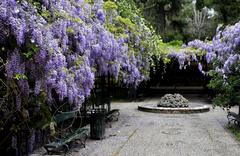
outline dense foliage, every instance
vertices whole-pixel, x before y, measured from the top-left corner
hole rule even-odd
[[[212,78],[210,82],[209,87],[215,90],[217,95],[215,99],[214,98],[214,103],[219,106],[226,107],[228,108],[235,105],[239,105],[240,95],[240,50],[240,21],[234,25],[228,26],[224,29],[218,28],[217,33],[214,37],[211,42],[204,42],[199,40],[195,40],[189,43],[189,46],[202,50],[207,52],[205,56],[207,63],[212,63],[212,69],[208,73]]]
[[[137,8],[135,3],[128,4],[128,1],[124,0],[118,2],[97,0],[95,1],[73,0],[2,0],[0,4],[0,51],[1,75],[0,79],[1,83],[1,129],[3,136],[7,136],[1,143],[1,145],[12,136],[10,140],[13,148],[17,150],[17,134],[26,128],[30,132],[28,138],[29,152],[32,151],[34,139],[37,132],[36,129],[45,128],[52,124],[52,116],[55,110],[59,108],[62,102],[68,103],[70,109],[79,109],[86,98],[90,96],[96,76],[102,76],[111,75],[117,80],[128,86],[131,85],[135,87],[142,81],[148,79],[151,57],[152,53],[156,50],[155,38],[152,37],[153,31],[148,27]],[[5,130],[10,128],[10,133]]]
[[[99,1],[91,5],[82,1],[19,1],[2,1],[1,6],[2,10],[1,15],[1,19],[3,27],[2,31],[11,30],[12,34],[7,38],[2,38],[2,43],[7,42],[14,44],[10,46],[2,45],[2,50],[7,56],[3,60],[6,66],[6,77],[9,82],[15,80],[20,89],[16,94],[23,94],[26,98],[31,90],[37,95],[42,91],[46,92],[48,96],[48,100],[51,101],[52,97],[51,93],[54,88],[61,101],[67,96],[69,102],[79,106],[89,94],[94,82],[95,74],[102,75],[112,74],[117,80],[119,77],[119,73],[124,82],[137,85],[141,81],[147,78],[148,62],[148,57],[146,51],[149,45],[146,41],[151,32],[143,23],[143,19],[128,15],[121,15],[125,10],[117,10],[117,5],[124,6],[123,2],[116,4],[112,2],[105,2]],[[106,17],[104,8],[110,13]],[[116,11],[115,17],[110,11]],[[30,85],[30,81],[35,85]],[[143,32],[136,31],[140,29]],[[20,102],[17,107],[20,108]]]

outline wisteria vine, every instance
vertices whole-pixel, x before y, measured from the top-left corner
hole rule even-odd
[[[6,71],[8,80],[16,80],[20,90],[16,96],[17,108],[20,109],[22,95],[28,96],[32,89],[36,96],[42,91],[47,92],[49,104],[52,100],[52,90],[55,90],[60,100],[67,98],[69,103],[79,108],[84,101],[89,95],[94,85],[95,76],[111,74],[117,79],[121,78],[125,83],[137,85],[147,77],[146,73],[148,66],[146,66],[148,59],[143,57],[144,47],[143,45],[136,54],[136,50],[130,54],[129,45],[136,42],[138,46],[142,39],[132,41],[133,33],[129,30],[124,38],[118,37],[106,28],[106,12],[103,7],[104,1],[95,1],[92,5],[82,0],[46,0],[38,1],[37,5],[32,1],[27,1],[3,0],[0,4],[1,11],[0,18],[7,28],[11,30],[12,35],[16,40],[16,48],[10,50],[5,47],[8,55],[6,62]],[[0,42],[4,43],[7,38],[2,37]],[[29,84],[30,80],[34,82],[34,87]],[[4,32],[4,28],[0,31]],[[135,35],[134,38],[139,37]]]
[[[230,75],[239,71],[240,56],[240,50],[239,52],[240,44],[240,22],[239,22],[234,25],[230,26],[228,26],[222,30],[221,31],[219,27],[216,34],[213,38],[211,42],[204,42],[199,40],[195,40],[188,43],[188,46],[194,48],[199,49],[206,52],[205,57],[207,63],[210,63],[214,65],[214,70],[220,74],[224,77],[228,77],[228,75]]]

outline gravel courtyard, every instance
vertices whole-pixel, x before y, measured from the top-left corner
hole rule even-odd
[[[114,102],[112,105],[113,108],[119,108],[121,114],[118,122],[114,122],[106,128],[106,138],[102,140],[92,140],[88,139],[86,143],[86,148],[75,147],[66,155],[81,156],[240,156],[240,146],[239,142],[235,140],[234,136],[226,129],[227,121],[226,116],[226,112],[219,108],[213,109],[206,113],[192,114],[159,114],[143,112],[137,110],[138,105],[150,103],[157,103],[160,98],[151,98],[141,102]],[[209,104],[201,98],[196,97],[189,101],[198,104],[196,103]]]

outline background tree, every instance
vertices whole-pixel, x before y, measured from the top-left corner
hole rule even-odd
[[[162,37],[164,42],[168,42],[174,40],[182,40],[186,42],[195,38],[198,38],[198,36],[190,30],[194,27],[191,24],[193,17],[194,19],[193,11],[192,2],[196,2],[196,10],[200,12],[202,11],[204,7],[208,7],[208,15],[214,13],[215,17],[209,18],[211,16],[207,16],[205,24],[200,36],[201,39],[210,38],[214,36],[216,28],[219,22],[226,25],[235,23],[240,20],[240,1],[238,0],[178,0],[136,0],[142,9],[144,13],[145,18],[153,25],[159,35],[160,34]]]
[[[181,4],[182,4],[181,0],[142,0],[143,9],[144,15],[149,22],[155,27],[157,32],[161,35],[162,35],[164,40],[169,41],[167,33],[169,32],[169,29],[174,29],[175,32],[181,32],[181,30],[179,28],[182,26],[181,21],[180,22],[177,18],[176,19],[177,15],[181,9]],[[177,36],[176,33],[175,36]],[[180,37],[179,37],[180,39],[182,38]]]
[[[240,1],[238,0],[204,0],[204,5],[208,7],[212,7],[218,12],[219,16],[219,23],[222,23],[226,25],[229,24],[233,24],[239,21],[240,19]]]
[[[214,35],[215,29],[217,25],[216,22],[216,17],[215,19],[216,14],[213,9],[213,13],[212,10],[206,7],[199,7],[203,5],[201,5],[196,2],[198,1],[193,1],[191,5],[191,14],[186,16],[186,22],[187,20],[186,28],[187,28],[184,34],[184,35],[189,34],[188,39],[189,40],[194,39],[192,38],[204,39],[213,35]]]

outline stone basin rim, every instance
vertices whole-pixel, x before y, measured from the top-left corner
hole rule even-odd
[[[210,107],[206,105],[197,106],[185,107],[176,108],[166,107],[159,107],[151,105],[139,105],[138,108],[138,110],[148,112],[156,113],[160,113],[177,114],[182,114],[195,113],[199,113],[206,112],[210,111]]]

